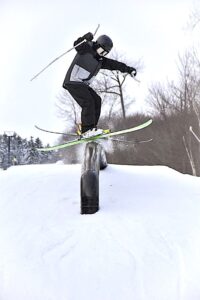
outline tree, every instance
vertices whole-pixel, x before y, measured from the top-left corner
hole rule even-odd
[[[133,96],[127,93],[127,79],[131,76],[126,73],[122,73],[118,71],[102,70],[99,77],[94,86],[101,96],[103,100],[103,106],[105,106],[107,115],[111,118],[111,116],[116,114],[118,115],[120,111],[124,120],[127,116],[127,112],[130,108],[130,106],[134,104],[135,100]],[[137,69],[141,69],[141,63],[139,62],[135,63],[131,63],[121,55],[116,52],[114,52],[111,57],[112,59],[123,62],[128,65],[134,65]]]
[[[200,10],[198,8],[194,8],[191,13],[189,17],[188,28],[192,30],[196,29],[199,26],[200,22]]]
[[[58,114],[58,116],[64,120],[65,120],[69,127],[69,128],[72,127],[76,126],[76,124],[80,123],[80,108],[79,106],[69,93],[64,89],[62,89],[57,97],[56,105]]]
[[[160,158],[164,161],[164,156],[166,152],[171,153],[170,163],[180,170],[191,173],[194,175],[200,175],[200,166],[199,145],[196,145],[191,137],[190,127],[195,128],[198,134],[200,129],[199,126],[199,114],[200,92],[200,65],[195,52],[186,52],[184,56],[179,58],[179,79],[177,83],[172,82],[164,87],[159,84],[153,86],[150,90],[150,95],[148,101],[154,109],[154,114],[164,120],[167,131],[161,129],[163,127],[157,128],[157,136],[162,135],[162,140],[157,146],[157,150],[160,154]],[[175,153],[179,152],[179,158]],[[163,154],[162,148],[166,149]],[[180,159],[181,156],[182,162]]]
[[[38,164],[50,162],[55,162],[57,159],[56,153],[48,152],[41,152],[37,151],[37,148],[39,148],[43,147],[42,141],[38,138],[34,139],[33,137],[28,141],[27,139],[23,139],[15,133],[14,134],[10,142],[10,154],[9,152],[10,163],[19,164],[33,164],[38,163]],[[8,164],[8,139],[6,135],[0,135],[0,164]]]
[[[7,146],[6,139],[5,135],[0,135],[0,163],[1,165],[5,163],[7,154]]]

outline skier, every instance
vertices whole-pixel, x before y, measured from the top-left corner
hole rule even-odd
[[[79,45],[75,48],[77,53],[68,70],[63,83],[63,87],[69,92],[82,109],[81,114],[81,133],[82,137],[89,138],[89,137],[98,135],[103,133],[103,129],[97,129],[97,126],[101,110],[101,98],[90,86],[90,84],[97,74],[100,69],[116,70],[128,73],[136,77],[137,72],[135,68],[128,66],[121,62],[104,57],[109,53],[113,46],[111,38],[106,35],[99,36],[97,40],[93,42],[93,34],[89,32],[74,42],[74,46]]]

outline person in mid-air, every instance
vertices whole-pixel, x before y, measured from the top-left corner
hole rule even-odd
[[[89,32],[74,42],[74,44],[77,53],[68,70],[63,83],[63,87],[69,92],[82,109],[81,114],[81,136],[88,138],[103,133],[103,129],[97,129],[97,126],[101,110],[101,97],[89,86],[99,71],[101,69],[116,70],[136,76],[137,72],[135,68],[128,66],[121,62],[104,57],[109,53],[113,46],[111,38],[106,35],[99,36],[96,41],[93,41],[93,34]]]

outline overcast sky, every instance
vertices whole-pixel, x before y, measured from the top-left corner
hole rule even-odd
[[[94,32],[98,24],[101,25],[97,35],[106,34],[113,39],[115,51],[122,53],[131,61],[142,60],[144,67],[143,71],[137,75],[142,84],[133,83],[133,91],[137,97],[137,101],[141,101],[152,82],[176,78],[176,65],[179,55],[193,42],[191,34],[185,28],[192,10],[199,5],[200,1],[184,0],[150,0],[98,1],[86,0],[82,1],[60,0],[55,1],[51,0],[0,0],[0,34],[1,38],[0,55],[0,133],[9,130],[15,131],[23,137],[39,136],[46,142],[55,138],[50,135],[41,133],[34,129],[35,124],[46,128],[58,130],[66,127],[66,123],[60,121],[56,115],[55,102],[60,91],[65,74],[75,52],[73,51],[58,61],[36,79],[30,83],[31,78],[53,59],[73,46],[73,40],[89,31]]]

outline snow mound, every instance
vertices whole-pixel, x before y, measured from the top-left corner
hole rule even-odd
[[[166,167],[126,166],[109,165],[107,169],[100,173],[100,211],[93,215],[80,215],[80,181],[81,165],[69,165],[54,164],[50,165],[16,166],[0,173],[0,300],[134,300],[200,300],[199,280],[200,276],[200,189],[200,178],[184,175]]]

